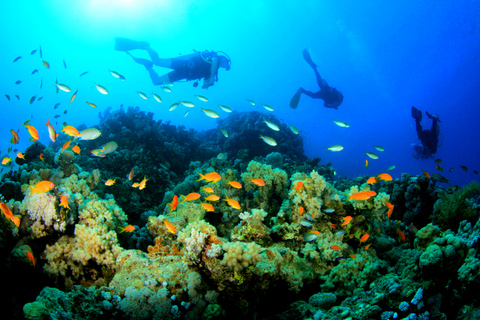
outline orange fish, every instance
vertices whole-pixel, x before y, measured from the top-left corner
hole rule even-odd
[[[62,207],[67,208],[70,210],[71,210],[69,206],[68,200],[66,196],[67,195],[63,195],[60,200],[60,206],[64,206]]]
[[[50,66],[48,62],[43,60],[42,61],[43,65],[48,69],[50,69]]]
[[[221,198],[220,197],[214,194],[212,194],[205,198],[205,200],[210,201],[217,201]]]
[[[19,137],[17,132],[12,129],[10,131],[12,135],[12,137],[10,141],[10,142],[14,144],[18,144],[19,142]]]
[[[146,187],[146,183],[148,180],[146,177],[146,175],[144,175],[144,179],[140,182],[138,188],[140,189],[138,190],[142,190]]]
[[[176,233],[175,228],[175,226],[171,223],[166,220],[163,220],[164,223],[167,229],[170,233],[174,234]]]
[[[221,175],[216,172],[211,172],[204,175],[197,173],[200,175],[200,179],[196,180],[198,181],[205,180],[208,182],[213,182],[215,183],[221,180]]]
[[[127,226],[121,229],[120,233],[127,232],[131,232],[135,230],[136,229],[135,226],[131,225],[127,225]]]
[[[368,250],[370,248],[371,244],[371,243],[367,245],[366,245],[364,249],[364,250]]]
[[[69,126],[65,125],[60,132],[62,132],[66,134],[66,135],[73,136],[80,136],[80,134],[78,130],[74,127],[73,126]]]
[[[264,180],[260,179],[251,179],[251,182],[258,186],[265,186],[265,184]]]
[[[341,250],[341,247],[337,245],[333,245],[330,247],[331,249],[336,251]]]
[[[241,207],[238,201],[237,201],[233,199],[228,198],[228,197],[227,195],[226,199],[223,200],[226,201],[231,208],[232,206],[232,208],[240,210],[241,208]]]
[[[30,125],[24,125],[27,129],[32,138],[31,137],[30,141],[34,141],[32,142],[39,140],[39,136],[38,132],[36,128]]]
[[[44,193],[49,191],[54,187],[54,183],[50,181],[46,180],[47,181],[43,181],[39,182],[33,186],[30,185],[29,187],[31,191],[31,195],[35,194],[39,194]]]
[[[78,90],[74,92],[70,99],[70,103],[72,103],[74,101],[77,94]]]
[[[40,160],[43,161],[44,161],[44,155],[42,152],[39,156]]]
[[[436,169],[442,172],[443,172],[444,167],[441,167],[438,163],[436,166]]]
[[[374,184],[378,182],[377,178],[373,176],[371,177],[367,180],[368,185],[369,184]]]
[[[7,164],[11,161],[11,158],[7,157],[5,157],[4,159],[3,157],[2,164],[2,165],[6,165]]]
[[[397,229],[397,231],[401,240],[404,242],[406,241],[406,239],[405,234],[401,231]]]
[[[116,179],[108,179],[105,183],[106,186],[111,186],[115,183]]]
[[[430,174],[422,169],[423,174],[429,179],[430,179]]]
[[[356,255],[354,254],[352,254],[351,256],[350,254],[350,258],[355,259],[356,259]]]
[[[303,181],[298,181],[296,185],[296,189],[295,187],[297,193],[299,193],[301,190],[303,186]]]
[[[229,181],[228,184],[234,188],[239,189],[243,188],[242,187],[242,186],[239,182],[235,181]]]
[[[213,193],[214,192],[213,188],[209,187],[204,187],[202,190],[208,193]]]
[[[215,211],[214,207],[211,204],[207,203],[201,203],[201,205],[206,211],[210,212],[214,212]]]
[[[78,145],[76,145],[72,147],[72,151],[78,154],[80,154],[81,150]]]
[[[337,224],[330,224],[330,225],[332,228],[336,228],[337,226]]]
[[[35,260],[32,254],[33,253],[27,252],[27,255],[28,257],[32,263],[35,268]]]
[[[367,168],[369,164],[369,162],[367,158],[366,163],[364,167]]]
[[[198,193],[190,193],[186,196],[182,196],[184,195],[180,196],[184,199],[182,199],[182,203],[186,201],[193,201],[200,198],[201,195]]]
[[[392,181],[393,179],[391,175],[387,173],[381,173],[383,174],[380,174],[376,177],[380,180],[387,181]]]
[[[358,192],[351,195],[350,194],[348,200],[355,200],[357,201],[366,200],[376,195],[376,192],[374,191],[368,191],[364,192]]]
[[[320,232],[316,230],[314,230],[310,232],[313,233],[317,235],[319,235]]]
[[[17,227],[18,228],[20,224],[20,220],[19,217],[13,215],[13,214],[9,208],[5,203],[0,202],[0,208],[1,210],[7,218],[11,220]]]
[[[176,210],[178,203],[178,199],[177,195],[174,195],[173,199],[171,203],[168,203],[166,204],[170,206],[170,212],[174,211],[175,210]]]
[[[362,243],[369,239],[370,235],[368,234],[364,234],[360,239],[360,243]]]
[[[342,226],[344,226],[351,222],[353,218],[351,216],[347,216],[343,218],[344,222],[343,221]]]
[[[43,123],[48,127],[49,136],[52,142],[56,142],[56,138],[58,135],[52,125],[50,124],[49,119],[48,119],[47,123]]]
[[[389,220],[390,218],[390,217],[393,211],[394,207],[394,205],[388,202],[385,203],[388,209],[389,209],[387,213],[387,216]]]
[[[61,150],[64,151],[67,149],[72,141],[70,140],[66,142],[63,144],[63,145]]]
[[[97,107],[94,103],[86,102],[87,104],[93,108],[97,108]]]
[[[19,152],[17,153],[17,157],[25,160],[24,155],[23,153]]]
[[[304,211],[304,207],[302,205],[299,209],[299,212],[298,213],[300,216],[303,215]]]
[[[132,168],[129,174],[128,179],[128,180],[132,180],[134,175],[134,169]]]
[[[137,188],[140,186],[140,183],[136,182],[132,184],[132,187]]]

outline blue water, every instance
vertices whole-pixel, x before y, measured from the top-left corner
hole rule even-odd
[[[31,124],[39,129],[41,142],[49,143],[45,122],[60,113],[55,129],[59,132],[63,122],[76,126],[81,124],[94,125],[98,123],[98,114],[107,108],[133,105],[154,113],[156,118],[199,130],[216,128],[216,120],[206,117],[197,106],[184,118],[185,106],[169,113],[168,106],[179,100],[189,100],[201,105],[193,95],[204,94],[209,100],[204,106],[218,111],[223,118],[228,115],[218,108],[218,102],[238,111],[264,110],[259,103],[272,105],[278,118],[299,128],[304,139],[306,156],[323,158],[321,163],[331,162],[339,176],[353,177],[362,174],[379,174],[392,164],[397,166],[391,173],[396,178],[403,172],[419,175],[423,169],[431,173],[436,173],[434,160],[414,160],[411,143],[419,143],[410,111],[412,105],[439,115],[444,140],[435,158],[441,158],[447,170],[454,166],[455,172],[443,174],[453,183],[461,185],[479,177],[471,172],[479,169],[480,149],[478,136],[480,71],[480,3],[473,1],[448,1],[421,3],[417,1],[403,1],[392,4],[375,1],[145,1],[138,0],[30,1],[0,1],[0,34],[2,41],[0,60],[2,68],[0,105],[3,119],[0,123],[0,147],[2,159],[10,145],[10,129],[20,130],[19,152],[29,145],[29,136],[22,123],[32,117]],[[112,50],[116,36],[148,41],[161,57],[172,57],[198,50],[223,50],[233,59],[231,71],[220,70],[218,83],[207,90],[192,87],[192,82],[174,84],[172,94],[152,85],[145,68],[135,63],[125,53]],[[297,109],[289,109],[290,98],[300,86],[312,91],[318,90],[313,72],[303,59],[301,50],[308,47],[322,77],[344,94],[344,101],[338,110],[323,108],[323,102],[303,96]],[[55,92],[55,78],[78,92],[77,99],[70,105],[71,93]],[[383,146],[385,151],[365,169],[365,151],[375,151],[373,145]],[[160,104],[153,99],[142,100],[136,91],[160,94],[164,102]],[[29,54],[40,46],[50,69],[43,67],[38,52]],[[127,78],[123,83],[111,76],[108,69],[116,70]],[[334,144],[344,145],[344,151],[333,153],[325,148]],[[109,95],[102,95],[94,88],[94,82],[109,89]],[[334,125],[332,119],[348,122],[351,128],[341,128]],[[44,99],[29,105],[28,101],[33,94]],[[422,125],[428,128],[431,122],[425,115]],[[90,108],[84,101],[94,102],[99,108]],[[460,164],[469,167],[468,173],[460,170]],[[258,104],[252,107],[246,99],[253,99]],[[83,71],[90,71],[83,78],[78,77]],[[58,102],[62,103],[56,111],[52,107]],[[39,73],[31,75],[32,69],[39,69]],[[8,102],[3,94],[8,94],[12,99]],[[12,62],[19,54],[23,59]],[[156,69],[160,74],[169,70]]]

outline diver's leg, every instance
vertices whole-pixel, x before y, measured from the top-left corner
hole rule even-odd
[[[149,46],[148,42],[144,41],[137,41],[125,38],[120,37],[116,37],[115,40],[115,45],[114,50],[119,51],[126,51],[138,49],[145,49],[149,47]]]
[[[321,97],[321,91],[314,92],[308,91],[302,88],[301,88],[298,90],[302,92],[301,93],[305,94],[310,97],[316,99],[322,98]]]
[[[148,69],[147,70],[152,68],[154,64],[153,62],[147,59],[139,58],[135,57],[128,52],[125,53],[130,56],[135,62],[140,64],[144,66]]]
[[[147,70],[154,85],[162,85],[170,81],[169,73],[160,76],[152,69],[154,68],[147,68]]]
[[[162,67],[171,68],[172,64],[172,59],[168,58],[164,59],[160,58],[157,52],[149,47],[145,49],[149,55],[153,63],[158,66]]]

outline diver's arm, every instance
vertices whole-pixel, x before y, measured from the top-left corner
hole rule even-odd
[[[213,85],[215,80],[215,76],[217,72],[218,68],[218,57],[213,57],[212,60],[210,73],[210,77],[206,78],[205,76],[204,81],[204,85],[203,83],[202,88],[208,88],[208,87]]]

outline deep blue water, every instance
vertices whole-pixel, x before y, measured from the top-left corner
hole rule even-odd
[[[169,106],[179,100],[195,101],[194,93],[205,95],[210,100],[204,106],[218,111],[222,117],[228,116],[218,108],[218,102],[238,111],[264,110],[259,103],[272,105],[278,118],[299,128],[304,139],[307,157],[322,157],[322,163],[331,162],[341,176],[353,177],[362,174],[379,174],[392,164],[397,166],[391,173],[396,178],[403,172],[420,175],[422,168],[431,173],[436,173],[434,160],[414,160],[411,143],[419,143],[410,111],[411,105],[440,115],[443,142],[435,158],[441,158],[447,170],[454,166],[455,172],[443,174],[455,184],[464,184],[479,177],[471,172],[480,169],[479,111],[480,63],[480,4],[475,1],[449,1],[433,2],[404,1],[386,4],[375,1],[145,1],[138,0],[30,1],[0,1],[0,26],[2,75],[0,79],[1,97],[0,147],[2,159],[10,145],[10,129],[20,129],[20,152],[29,145],[29,136],[22,123],[32,117],[31,124],[39,129],[41,142],[49,143],[47,128],[42,124],[59,113],[57,133],[63,122],[76,126],[82,124],[93,125],[98,123],[98,113],[110,106],[133,105],[155,113],[155,118],[200,130],[216,128],[216,120],[207,118],[197,106],[184,118],[185,106],[168,113]],[[145,68],[135,63],[124,53],[112,50],[116,36],[148,41],[161,57],[172,57],[198,50],[223,50],[233,59],[231,71],[219,71],[219,82],[207,90],[192,87],[192,82],[174,84],[172,94],[152,85]],[[297,109],[289,109],[290,98],[300,86],[312,91],[318,90],[313,73],[302,57],[301,50],[308,47],[322,77],[344,94],[344,101],[338,110],[323,108],[323,102],[303,96]],[[55,93],[55,78],[78,91],[77,99],[70,105],[70,93]],[[365,169],[365,151],[375,151],[372,145],[382,145],[386,150]],[[152,98],[143,101],[136,92],[159,93],[164,101],[161,105]],[[337,154],[326,150],[332,144],[342,144],[345,149]],[[43,66],[38,52],[29,54],[40,46],[50,69]],[[111,76],[107,69],[115,70],[126,77],[124,83]],[[109,95],[101,95],[94,87],[95,82],[109,89]],[[332,119],[348,122],[351,128],[341,128],[334,125]],[[28,101],[33,94],[44,99],[29,105]],[[99,108],[90,108],[84,101],[94,102]],[[429,128],[431,121],[424,116],[423,125]],[[246,99],[254,99],[258,106],[251,106]],[[469,166],[468,173],[461,170],[460,165]],[[56,111],[52,107],[58,102],[62,103]],[[84,77],[78,78],[83,71],[90,71]],[[18,62],[12,62],[16,56],[23,56]],[[31,76],[33,69],[40,71]]]

